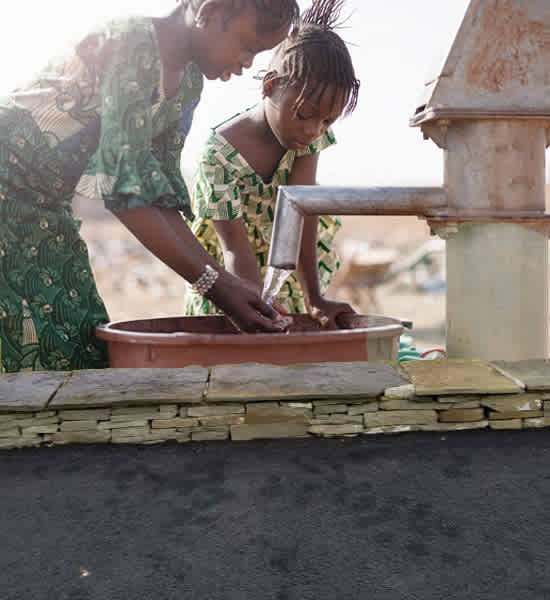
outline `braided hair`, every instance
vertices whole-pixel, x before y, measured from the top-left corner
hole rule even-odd
[[[258,30],[263,33],[268,33],[284,29],[285,27],[295,29],[299,22],[300,10],[296,0],[225,0],[225,5],[224,10],[228,21],[250,6],[256,10],[258,17]],[[189,7],[197,10],[204,0],[179,0],[180,5],[183,9]]]
[[[333,86],[335,91],[332,102],[333,107],[340,98],[345,98],[344,115],[348,115],[356,108],[360,84],[356,78],[350,54],[345,43],[334,30],[338,23],[344,0],[314,0],[312,5],[301,17],[300,24],[277,49],[271,62],[270,69],[276,72],[276,77],[284,80],[287,87],[299,87],[300,91],[295,103],[295,110],[299,110],[302,103],[313,96],[320,98],[329,86]]]

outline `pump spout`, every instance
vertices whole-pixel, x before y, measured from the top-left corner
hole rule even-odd
[[[380,187],[354,188],[318,186],[282,186],[279,188],[268,264],[273,267],[294,270],[296,266],[301,242],[304,215],[393,215],[434,216],[447,208],[447,197],[443,187],[414,187],[408,188]]]

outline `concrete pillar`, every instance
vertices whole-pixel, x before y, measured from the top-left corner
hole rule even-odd
[[[546,236],[532,229],[518,224],[499,222],[480,221],[469,224],[459,224],[456,233],[447,236],[447,350],[450,358],[467,358],[516,360],[548,357],[548,242]],[[493,214],[499,211],[545,211],[545,159],[546,137],[545,125],[534,121],[454,121],[446,133],[445,182],[450,208],[462,213],[480,213]]]
[[[447,236],[447,353],[450,358],[475,358],[485,360],[516,360],[548,357],[548,242],[545,236],[524,226],[498,223],[460,224],[457,232]]]
[[[545,210],[545,159],[547,122],[520,120],[514,121],[496,119],[483,121],[453,121],[446,134],[445,145],[445,183],[449,208],[466,211],[474,209],[501,211]]]

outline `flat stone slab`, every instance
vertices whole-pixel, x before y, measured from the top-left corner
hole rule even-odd
[[[251,425],[247,424],[231,426],[231,439],[235,441],[247,441],[257,439],[272,439],[302,437],[308,437],[308,425],[304,424],[281,423],[277,424],[255,424]]]
[[[502,373],[507,374],[523,383],[527,390],[550,390],[550,361],[543,359],[537,359],[533,360],[526,360],[517,362],[497,361],[492,362]]]
[[[31,372],[0,375],[0,412],[17,411],[42,411],[56,392],[71,375],[66,372]]]
[[[526,393],[524,394],[499,396],[499,395],[489,397],[482,400],[481,404],[486,407],[498,412],[519,411],[526,411],[541,410],[543,407],[543,402],[540,394]]]
[[[401,411],[398,410],[394,411],[381,411],[377,413],[371,413],[365,414],[364,418],[366,427],[379,427],[390,426],[409,425],[434,424],[439,420],[435,410],[429,410]]]
[[[345,402],[349,398],[375,397],[381,395],[386,388],[399,386],[407,383],[392,364],[387,362],[369,362],[337,363],[326,363],[283,366],[256,364],[217,366],[213,368],[207,393],[207,402],[242,401],[287,400],[311,398],[326,399],[336,398],[340,402]]]
[[[477,361],[452,359],[445,360],[408,361],[399,365],[406,371],[415,387],[417,396],[434,396],[464,394],[499,394],[518,393],[522,391],[521,387],[500,373],[488,363]]]
[[[481,408],[474,408],[472,409],[449,409],[441,412],[439,416],[440,422],[451,423],[477,422],[485,419],[485,411]]]
[[[493,421],[489,420],[489,427],[494,430],[518,430],[523,429],[523,424],[521,419],[513,419],[509,420],[505,420],[499,421],[500,420]]]
[[[188,367],[180,369],[112,369],[79,371],[74,373],[49,404],[50,408],[92,407],[110,406],[119,404],[131,405],[162,403],[198,403],[202,402],[208,376],[208,369],[201,367]]]

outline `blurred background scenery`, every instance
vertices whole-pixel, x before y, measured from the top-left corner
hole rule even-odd
[[[384,3],[347,0],[340,35],[348,42],[358,77],[362,82],[359,104],[354,114],[333,126],[339,144],[321,154],[318,182],[325,185],[384,186],[441,185],[443,174],[443,153],[431,142],[423,141],[421,132],[408,126],[424,84],[442,63],[470,0],[388,0]],[[410,319],[414,322],[413,338],[421,348],[444,345],[445,297],[445,243],[430,234],[426,223],[414,217],[344,217],[338,243],[343,266],[328,295],[352,303],[358,312],[373,312]],[[95,275],[112,320],[178,314],[182,312],[185,282],[148,252],[103,206],[75,199],[76,210],[83,222],[81,233],[88,243]],[[90,3],[55,0],[45,3],[11,3],[3,9],[3,31],[0,40],[0,53],[4,57],[0,71],[0,95],[15,87],[41,67],[47,57],[63,51],[64,46],[85,34],[95,23],[125,14],[161,15],[173,7],[175,0],[96,0]],[[255,77],[269,62],[269,52],[257,57],[253,67],[241,77],[226,83],[207,81],[182,158],[182,168],[187,181],[191,184],[196,158],[210,127],[260,100],[260,84]],[[301,8],[308,8],[309,2],[301,0]]]

